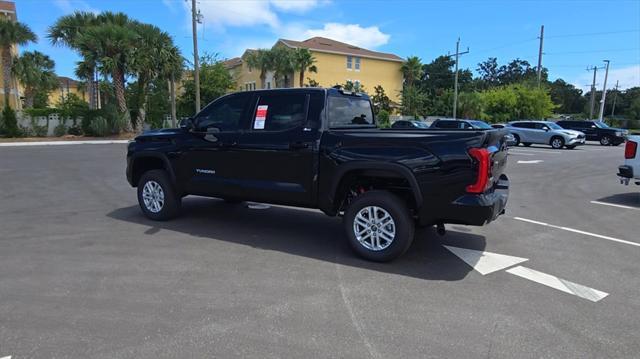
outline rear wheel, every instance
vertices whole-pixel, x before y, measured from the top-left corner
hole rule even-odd
[[[565,143],[563,138],[561,137],[555,136],[557,137],[553,137],[550,142],[551,147],[555,149],[561,149],[564,145]]]
[[[520,139],[519,135],[515,134],[513,135],[514,139],[515,142],[514,147],[517,147],[520,143]]]
[[[356,197],[346,210],[343,218],[344,226],[350,246],[361,257],[368,260],[382,262],[390,261],[400,256],[408,249],[414,238],[415,223],[405,202],[390,192],[384,191],[370,191]]]
[[[181,197],[177,196],[172,184],[164,170],[152,170],[144,173],[141,177],[137,187],[138,201],[142,211],[145,216],[153,220],[163,221],[175,217],[179,212],[181,205]]]
[[[603,146],[607,146],[611,145],[611,137],[606,135],[604,136],[602,136],[600,140],[600,144]]]

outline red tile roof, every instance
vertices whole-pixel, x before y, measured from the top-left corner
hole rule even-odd
[[[310,50],[314,50],[319,52],[336,53],[385,60],[401,62],[405,60],[394,54],[373,51],[361,48],[357,46],[321,37],[314,37],[303,41],[298,41],[283,39],[279,39],[279,41],[287,46],[294,48],[306,48]]]

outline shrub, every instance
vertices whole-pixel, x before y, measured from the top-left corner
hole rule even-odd
[[[83,134],[82,130],[79,126],[75,125],[75,126],[70,127],[67,132],[71,135],[79,136]]]
[[[67,132],[66,126],[65,125],[63,121],[61,121],[54,129],[54,136],[58,136],[59,137],[64,136]]]
[[[23,112],[28,115],[32,117],[47,117],[51,114],[55,113],[59,113],[62,112],[58,109],[54,108],[32,108],[28,109],[24,109]]]
[[[107,121],[104,117],[98,116],[91,121],[90,128],[90,134],[94,136],[98,136],[101,137],[110,134],[110,127]]]
[[[391,125],[389,117],[389,112],[383,109],[382,109],[378,112],[377,117],[377,123],[380,128],[389,128]]]
[[[31,117],[31,132],[33,136],[40,137],[46,137],[48,132],[48,126],[46,125],[41,125],[43,126],[38,125],[37,120],[33,117]]]
[[[5,106],[2,113],[3,125],[3,132],[9,137],[20,137],[22,133],[17,123],[17,119],[15,111],[8,106]]]

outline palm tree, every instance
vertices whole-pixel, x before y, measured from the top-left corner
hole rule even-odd
[[[140,36],[132,29],[131,22],[125,22],[126,15],[120,14],[106,13],[99,16],[108,21],[98,26],[92,26],[83,31],[78,37],[77,44],[84,59],[97,64],[102,72],[110,74],[113,82],[118,111],[123,123],[123,129],[128,132],[132,132],[133,128],[125,96],[125,76],[128,72],[134,50],[139,42]],[[113,15],[113,22],[108,18]]]
[[[37,51],[25,52],[15,60],[12,71],[25,88],[24,94],[25,98],[25,108],[33,108],[35,95],[39,91],[47,93],[54,89],[58,86],[58,80],[54,71],[55,63],[49,56]]]
[[[406,59],[401,68],[401,72],[403,73],[405,81],[405,85],[408,87],[413,87],[414,82],[422,77],[423,71],[421,60],[418,56],[411,56]]]
[[[5,107],[9,107],[9,101],[12,79],[13,56],[11,52],[12,45],[24,45],[30,42],[35,42],[37,37],[28,26],[19,22],[15,22],[10,19],[1,16],[0,21],[0,56],[2,60],[2,64],[4,96]]]
[[[164,32],[157,27],[149,24],[136,23],[133,27],[139,38],[131,56],[131,61],[130,68],[137,76],[137,89],[136,96],[138,107],[138,114],[135,127],[139,130],[141,130],[146,117],[146,101],[148,90],[148,85],[162,74],[162,70],[166,61],[171,61],[172,53],[174,49],[173,42],[168,33]]]
[[[73,49],[79,52],[78,39],[80,34],[90,26],[98,24],[98,20],[95,14],[90,12],[77,11],[72,14],[60,17],[53,25],[49,27],[47,36],[53,45],[63,45]],[[93,61],[80,61],[76,75],[87,82],[87,90],[90,95],[89,100],[89,104],[90,108],[98,108],[99,106],[96,102],[97,96],[95,96],[94,84],[94,80],[96,65]]]
[[[293,57],[294,65],[295,70],[299,71],[299,86],[302,87],[304,86],[304,76],[306,69],[310,72],[317,73],[317,68],[314,64],[316,61],[312,54],[307,48],[303,48],[296,49]]]
[[[274,54],[271,50],[265,49],[259,49],[257,50],[253,50],[248,53],[246,58],[247,64],[250,69],[259,69],[260,71],[261,88],[264,89],[266,88],[266,80],[267,72],[274,69]]]
[[[176,93],[175,86],[176,80],[179,80],[182,76],[184,65],[184,60],[177,46],[173,45],[166,53],[167,56],[162,63],[160,71],[162,77],[169,80],[170,103],[171,111],[172,126],[176,127],[177,123],[176,98]]]
[[[280,46],[272,49],[273,57],[273,69],[275,72],[276,84],[281,81],[282,86],[286,88],[290,87],[289,84],[289,77],[295,70],[294,61],[293,50],[287,47]]]

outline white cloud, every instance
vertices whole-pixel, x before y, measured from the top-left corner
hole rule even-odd
[[[625,89],[640,86],[640,64],[617,69],[614,67],[616,63],[611,62],[607,83],[607,88],[611,89],[615,87],[616,81],[619,81],[619,89]],[[573,82],[574,86],[583,89],[585,92],[590,90],[590,85],[592,81],[592,73],[585,73],[586,74],[581,75]],[[604,80],[604,71],[600,70],[597,74],[596,85],[597,89],[601,91]]]
[[[265,25],[272,27],[276,27],[280,24],[277,15],[271,8],[269,2],[265,1],[255,0],[238,1],[230,0],[220,0],[216,1],[206,1],[200,2],[198,8],[204,17],[205,23],[213,25],[218,30],[222,30],[227,26],[231,26],[240,27],[244,26]],[[189,15],[191,11],[190,2],[184,5]]]
[[[319,5],[319,0],[271,0],[271,4],[276,8],[281,11],[288,12],[305,12]]]
[[[303,32],[304,38],[317,36],[324,37],[351,44],[366,48],[374,48],[388,43],[391,35],[381,32],[377,26],[363,27],[358,24],[326,23],[322,29],[309,29]]]
[[[97,9],[92,7],[86,2],[82,0],[73,1],[69,0],[55,0],[54,2],[55,6],[59,8],[63,13],[71,13],[75,11],[84,11],[96,13],[101,12]]]

